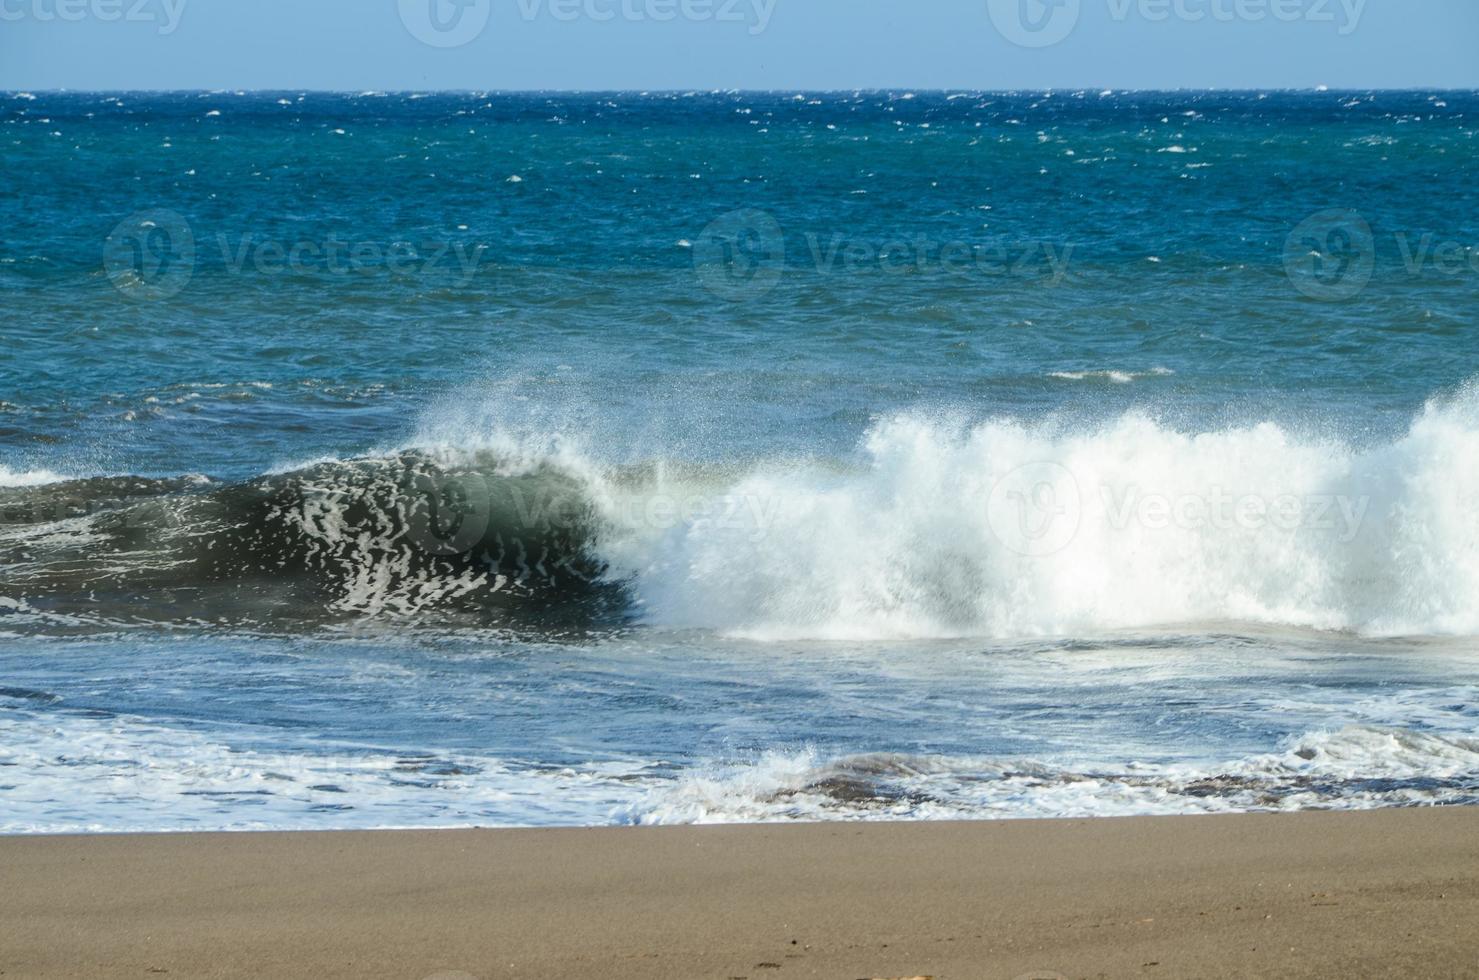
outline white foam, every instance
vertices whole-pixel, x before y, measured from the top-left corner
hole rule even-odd
[[[0,464],[0,486],[9,487],[24,487],[45,485],[64,481],[70,478],[48,470],[42,470],[14,471]]]
[[[1133,413],[1087,432],[1013,421],[974,423],[905,415],[881,422],[868,433],[857,468],[763,464],[718,496],[711,512],[670,527],[627,526],[610,533],[600,546],[615,575],[628,579],[652,625],[712,629],[761,640],[1063,635],[1127,628],[1228,620],[1382,634],[1479,634],[1479,397],[1472,388],[1450,402],[1429,404],[1402,438],[1370,450],[1297,436],[1273,423],[1187,434]]]
[[[1336,731],[1306,733],[1289,740],[1280,751],[1217,764],[1115,764],[1069,768],[1039,761],[976,757],[914,756],[884,753],[826,758],[814,750],[767,753],[753,760],[701,768],[659,788],[622,818],[638,824],[695,824],[843,820],[1046,818],[1374,808],[1391,806],[1472,803],[1479,799],[1479,738],[1352,725]]]
[[[505,826],[602,824],[614,807],[631,806],[650,788],[651,779],[642,763],[596,762],[576,770],[512,765],[496,758],[463,754],[405,755],[370,747],[330,746],[315,750],[237,746],[234,742],[261,736],[250,730],[232,732],[217,725],[208,735],[128,716],[90,718],[50,711],[36,712],[11,704],[0,716],[0,780],[7,804],[0,814],[0,833],[57,833]]]
[[[1048,376],[1055,379],[1075,381],[1096,380],[1105,380],[1118,384],[1127,384],[1142,378],[1171,376],[1175,372],[1165,367],[1156,367],[1146,372],[1125,371],[1121,370],[1069,371],[1050,372]],[[1159,262],[1159,258],[1151,257],[1150,261]]]
[[[598,456],[604,433],[572,438],[579,424],[538,410],[515,437],[485,413],[440,404],[413,444],[455,469],[471,459],[483,474],[516,476],[551,467],[578,487],[601,523],[592,547],[650,626],[711,630],[761,641],[1094,635],[1104,631],[1232,621],[1384,635],[1479,636],[1479,390],[1471,386],[1450,400],[1429,403],[1401,437],[1373,448],[1308,437],[1271,423],[1187,432],[1134,412],[1090,428],[1008,419],[984,421],[905,413],[874,424],[851,462],[764,462],[740,469],[680,467],[656,461],[632,468]],[[373,613],[423,607],[479,586],[473,579],[416,583],[413,597],[389,588],[386,567],[375,566],[348,590],[348,607]],[[300,515],[305,529],[332,549],[356,532],[327,500]]]

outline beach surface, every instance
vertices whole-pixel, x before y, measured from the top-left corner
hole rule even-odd
[[[661,978],[1033,978],[1119,976],[1479,976],[1479,808],[1436,808],[1365,812],[1000,822],[520,830],[207,834],[0,838],[0,973],[7,977],[384,977],[447,980],[502,977]]]

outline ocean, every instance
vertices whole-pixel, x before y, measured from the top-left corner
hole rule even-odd
[[[1045,817],[1472,804],[1479,802],[1479,100],[1475,92],[0,93],[0,731],[0,833]]]

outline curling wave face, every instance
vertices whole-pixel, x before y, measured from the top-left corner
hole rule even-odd
[[[98,478],[0,490],[6,521],[0,537],[0,595],[9,596],[13,609],[42,617],[86,617],[113,622],[158,619],[268,625],[351,617],[438,614],[498,622],[512,607],[531,619],[558,614],[561,604],[591,605],[597,595],[599,567],[586,553],[590,506],[572,477],[551,466],[507,467],[484,453],[439,460],[428,454],[409,452],[378,458],[323,463],[234,485],[221,485],[202,477],[176,479]]]
[[[649,464],[604,466],[567,446],[539,453],[511,446],[404,450],[381,457],[325,462],[228,486],[205,479],[96,478],[0,488],[0,597],[30,614],[273,623],[368,617],[462,617],[502,625],[643,623],[664,628],[701,628],[760,640],[1072,635],[1160,625],[1236,621],[1388,635],[1479,634],[1479,478],[1479,393],[1473,387],[1428,405],[1400,438],[1368,448],[1300,435],[1272,423],[1189,434],[1134,412],[1097,427],[901,414],[876,422],[852,460],[769,462],[726,468]]]

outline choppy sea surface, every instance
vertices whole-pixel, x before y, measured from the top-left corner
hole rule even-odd
[[[0,93],[0,833],[1068,816],[1479,803],[1479,92],[1005,92],[837,93]]]

